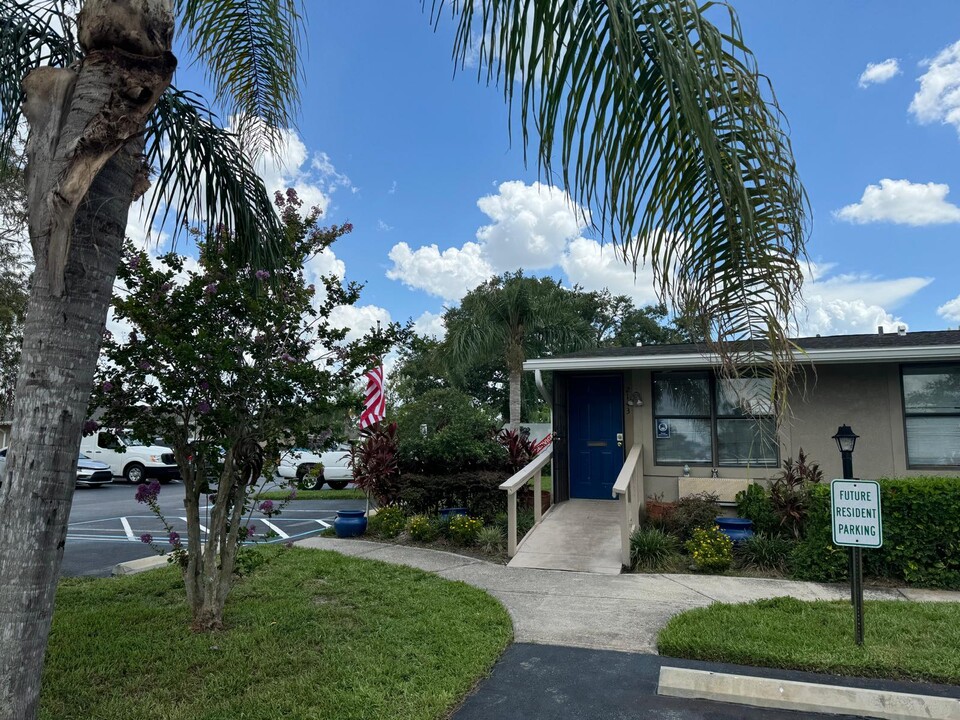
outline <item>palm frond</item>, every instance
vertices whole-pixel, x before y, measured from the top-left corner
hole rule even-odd
[[[275,207],[260,177],[239,145],[236,135],[221,127],[217,118],[199,95],[171,88],[160,99],[148,123],[146,134],[148,163],[157,170],[152,195],[146,207],[147,222],[165,226],[172,212],[174,236],[196,221],[210,229],[221,227],[234,234],[238,251],[244,254],[254,267],[271,267],[284,231]]]
[[[8,158],[14,155],[23,128],[22,107],[23,100],[22,80],[31,70],[43,66],[66,67],[77,59],[80,52],[75,35],[75,21],[62,0],[0,0],[0,57],[4,58],[0,66],[0,157]],[[0,168],[0,172],[9,167],[5,162]]]
[[[787,328],[802,279],[808,203],[799,179],[781,108],[743,39],[735,12],[724,3],[708,2],[700,7],[692,0],[446,0],[457,23],[454,58],[462,66],[478,42],[482,78],[500,84],[509,107],[519,106],[525,153],[533,130],[539,134],[538,161],[542,174],[561,180],[576,201],[589,208],[598,231],[611,239],[620,255],[634,267],[650,261],[661,300],[668,300],[676,313],[702,317],[715,348],[727,353],[730,340],[761,340],[776,364],[789,358]],[[433,0],[431,18],[438,24],[445,0]],[[723,18],[726,31],[709,22],[707,15]]]
[[[279,138],[278,130],[292,126],[300,103],[299,83],[303,76],[299,50],[303,32],[303,8],[301,0],[176,0],[177,13],[190,49],[207,68],[207,78],[215,88],[215,101],[237,116],[238,133],[246,151],[258,152],[275,147]]]

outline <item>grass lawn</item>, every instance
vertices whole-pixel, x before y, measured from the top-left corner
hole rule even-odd
[[[365,499],[365,495],[361,490],[354,488],[349,488],[341,490],[328,489],[318,490],[297,490],[296,500],[339,500],[356,499],[361,500]],[[289,498],[290,490],[274,490],[260,493],[257,497],[261,500],[283,501]]]
[[[417,570],[315,550],[275,548],[259,549],[265,562],[234,587],[226,611],[228,630],[212,634],[191,633],[180,575],[171,567],[126,578],[64,580],[60,583],[42,686],[41,718],[63,720],[87,718],[233,720],[237,718],[357,719],[442,718],[489,669],[513,636],[508,614],[496,600],[476,589]]]
[[[668,656],[751,665],[873,677],[919,680],[956,684],[960,682],[960,603],[924,603],[900,601],[866,601],[865,606],[865,645],[859,649],[854,642],[852,605],[847,601],[829,602],[823,601],[807,602],[785,597],[742,604],[718,604],[685,612],[673,618],[658,636],[658,652]]]

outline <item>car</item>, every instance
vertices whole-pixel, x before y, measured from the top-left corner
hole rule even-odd
[[[303,488],[317,490],[322,488],[325,483],[333,489],[344,489],[352,479],[352,471],[349,462],[351,448],[349,444],[341,443],[333,449],[318,454],[304,448],[295,448],[283,454],[278,464],[276,474],[279,478],[290,481],[296,480],[299,484],[303,484],[305,476],[318,464],[322,463],[323,467],[313,483]]]
[[[98,487],[112,482],[113,476],[109,465],[100,462],[94,461],[80,453],[78,457],[76,486],[91,487]],[[1,448],[0,453],[0,478],[2,478],[5,471],[7,448]]]

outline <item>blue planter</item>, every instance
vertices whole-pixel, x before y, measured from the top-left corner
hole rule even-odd
[[[723,517],[717,517],[715,520],[721,531],[729,537],[735,544],[754,536],[754,532],[752,528],[753,523],[751,519]]]
[[[440,518],[444,520],[448,520],[454,516],[460,515],[465,517],[468,513],[467,508],[461,507],[454,508],[444,508],[439,511]]]
[[[364,534],[367,527],[367,519],[363,510],[338,510],[333,525],[337,537],[342,538],[356,537]]]

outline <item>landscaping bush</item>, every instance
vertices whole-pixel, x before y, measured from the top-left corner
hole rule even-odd
[[[733,555],[733,544],[729,537],[720,531],[718,526],[714,525],[710,527],[699,527],[693,530],[692,539],[686,543],[685,547],[693,560],[697,570],[703,572],[722,572],[729,569],[732,563]]]
[[[494,525],[484,527],[477,533],[476,542],[477,546],[483,551],[488,553],[495,554],[502,553],[505,548],[505,535],[502,529]]]
[[[485,410],[476,406],[470,395],[451,389],[440,389],[426,392],[419,398],[402,406],[397,415],[399,446],[399,460],[401,471],[422,474],[454,474],[473,469],[507,469],[507,452],[496,439],[498,429],[494,417]],[[426,436],[420,432],[423,425],[427,428]]]
[[[443,475],[406,473],[402,477],[402,489],[399,495],[401,502],[410,512],[424,514],[433,514],[444,508],[451,507],[466,507],[469,513],[474,516],[491,519],[504,509],[506,504],[506,493],[499,489],[499,485],[510,476],[507,471],[474,470],[469,472],[453,473]]]
[[[719,512],[717,504],[718,498],[715,494],[707,493],[700,493],[681,498],[676,504],[675,508],[664,520],[664,529],[684,542],[691,539],[695,530],[699,528],[713,527],[716,523],[715,519]]]
[[[810,503],[810,491],[821,482],[823,476],[817,463],[810,463],[801,447],[796,463],[791,457],[784,461],[784,469],[771,486],[769,495],[772,506],[782,531],[790,533],[796,538],[803,537]]]
[[[630,539],[631,564],[633,568],[652,569],[663,569],[671,558],[679,552],[679,545],[677,539],[659,529],[650,527],[641,527],[634,531]]]
[[[396,506],[388,506],[379,509],[376,514],[369,518],[367,530],[372,535],[384,538],[394,538],[404,530],[407,523],[406,517],[402,509]]]
[[[432,542],[438,537],[439,533],[437,525],[428,517],[424,515],[415,515],[408,520],[406,529],[412,539],[419,542]]]
[[[483,528],[483,522],[478,518],[472,517],[465,515],[456,515],[451,517],[448,525],[447,532],[450,539],[454,542],[461,545],[471,545],[475,543],[479,533]]]
[[[911,584],[960,590],[960,478],[917,477],[880,480],[883,527],[883,548],[864,551],[865,572],[870,575],[905,581]],[[797,578],[825,581],[846,580],[848,550],[832,546],[829,488],[825,484],[811,490],[806,536],[793,553],[792,572]]]
[[[352,469],[355,486],[372,496],[379,505],[391,505],[397,502],[402,488],[398,465],[397,423],[376,424],[360,431],[361,441],[351,446],[349,464]]]
[[[740,518],[746,518],[753,521],[753,527],[756,533],[770,535],[780,534],[782,530],[779,520],[771,501],[769,491],[762,485],[755,483],[749,486],[746,491],[741,491],[736,494],[736,501],[737,513]]]
[[[531,530],[535,523],[535,517],[533,511],[518,508],[517,515],[517,536],[518,542]],[[508,531],[508,517],[506,512],[500,512],[494,518],[493,525],[501,529],[505,537]]]
[[[792,539],[783,536],[758,533],[753,536],[744,540],[735,547],[735,554],[742,566],[764,570],[782,571],[786,570],[791,554],[796,544]]]

